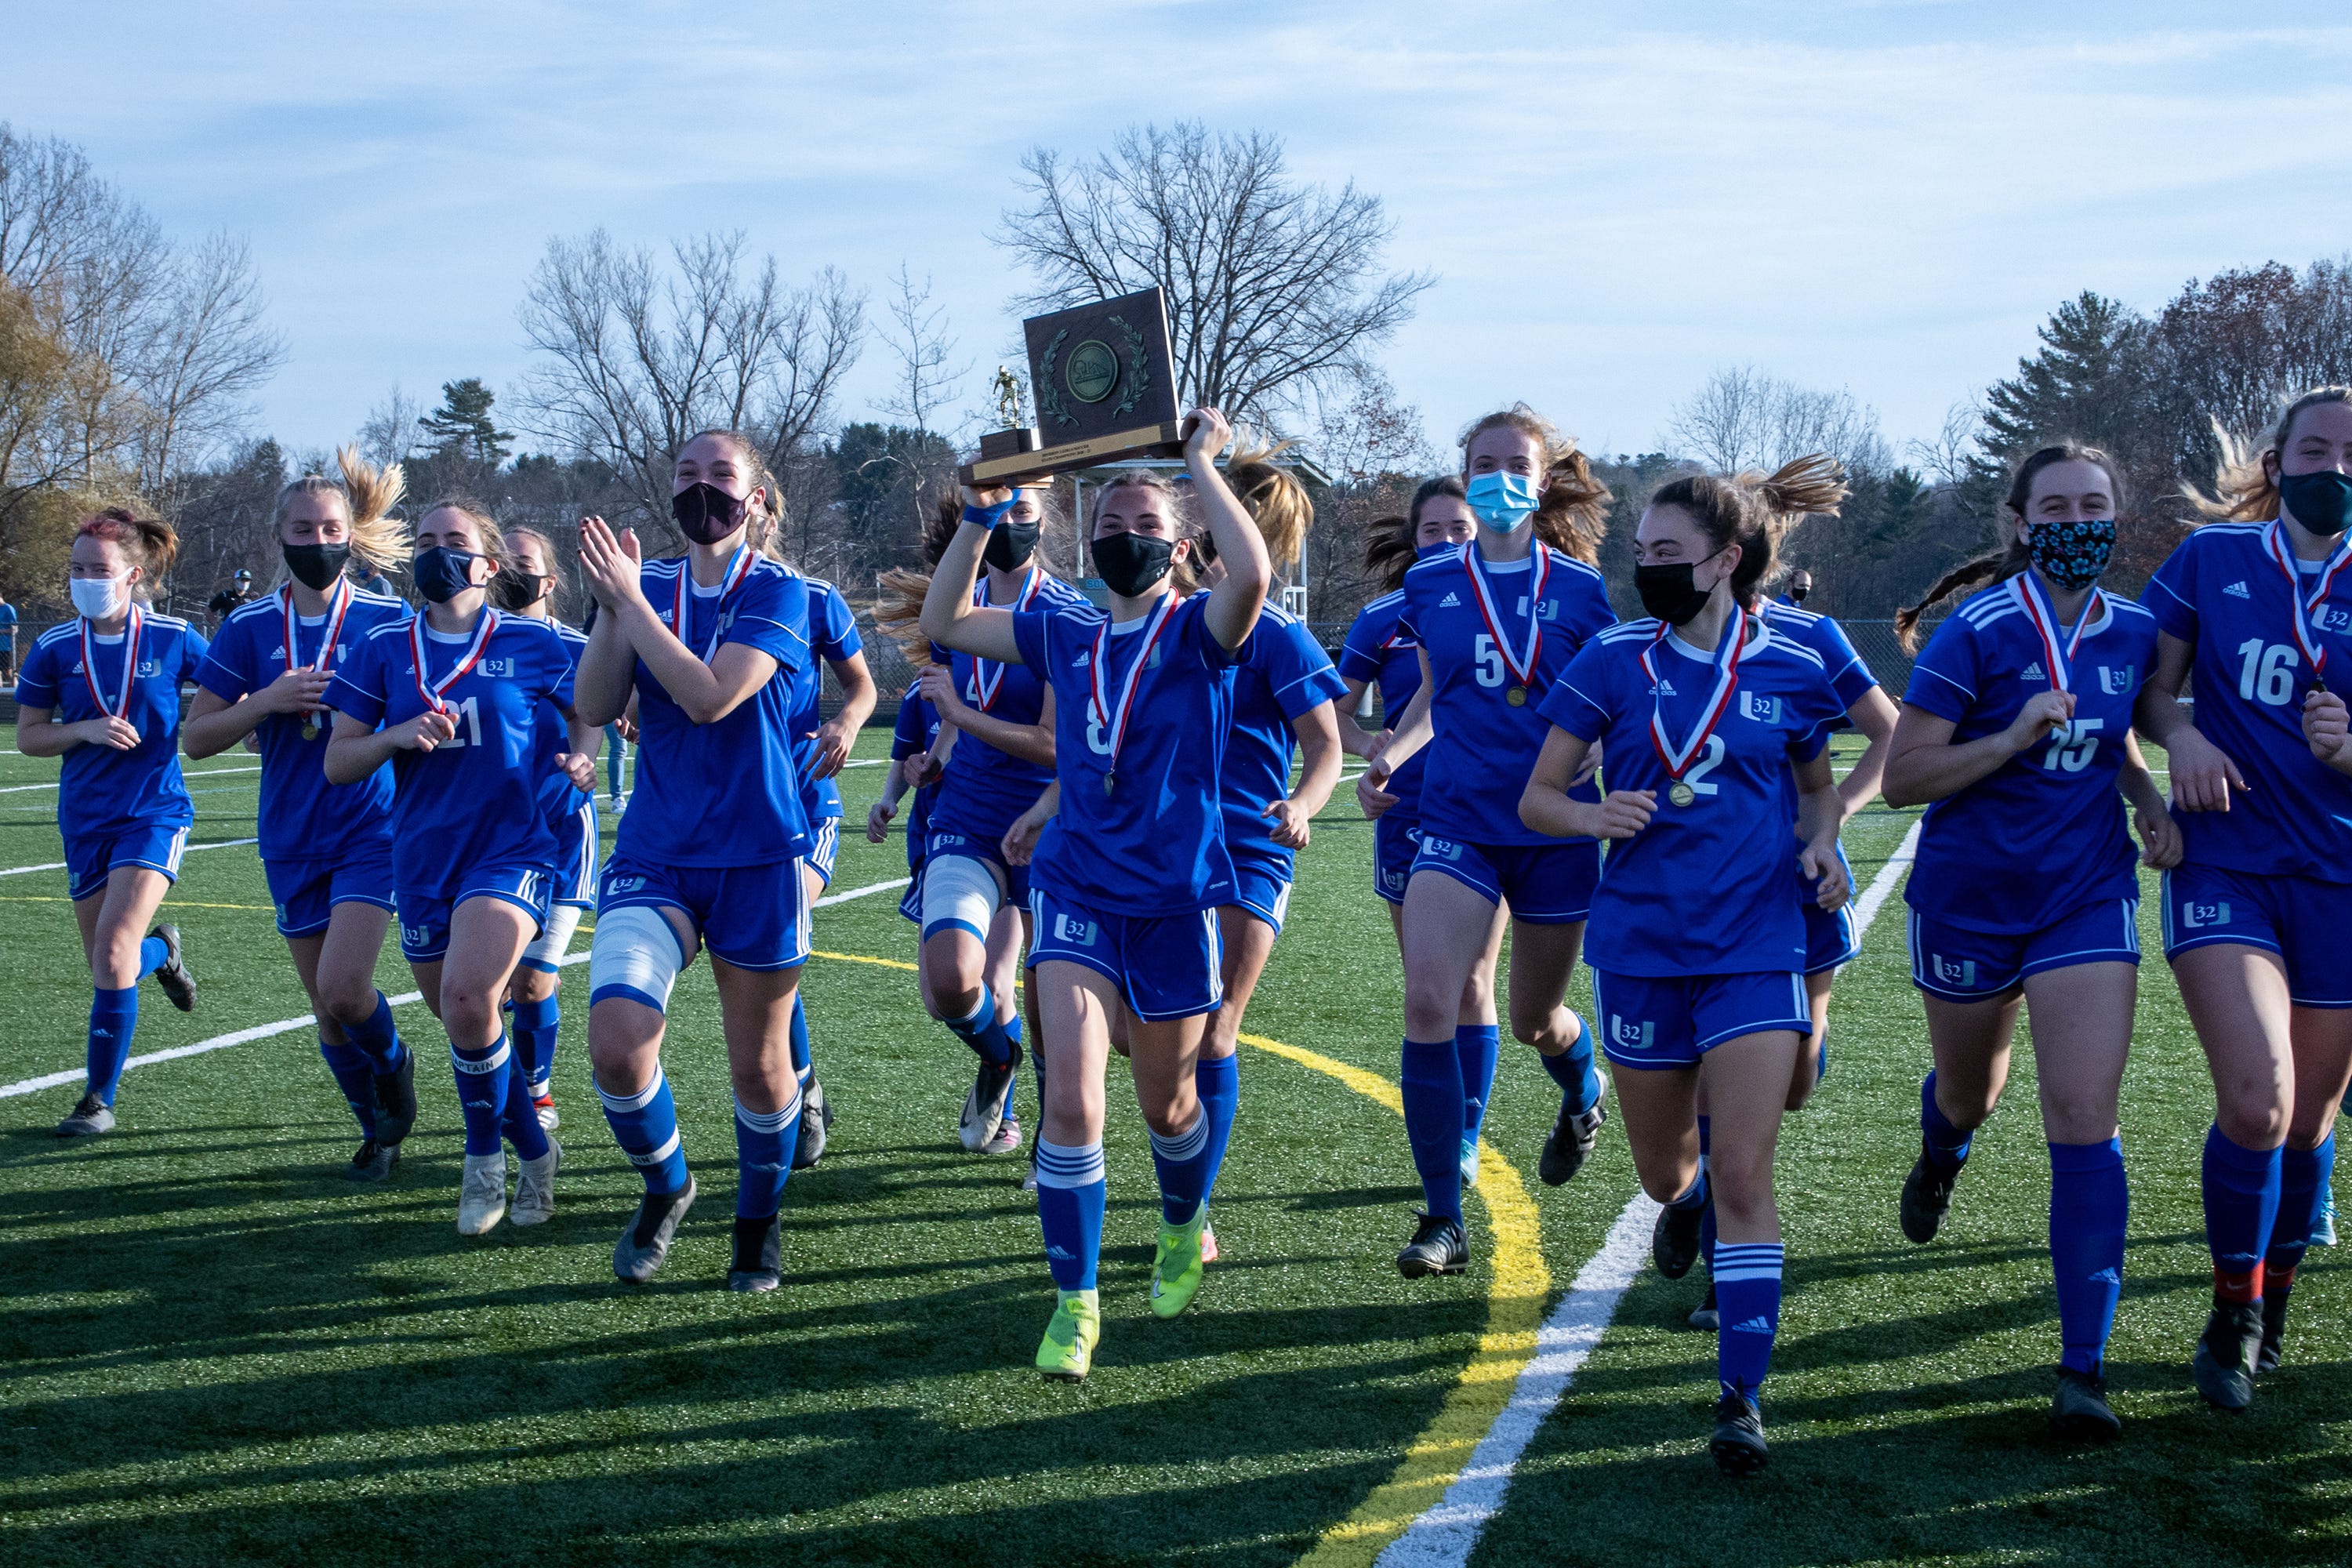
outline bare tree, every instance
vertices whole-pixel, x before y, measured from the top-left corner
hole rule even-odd
[[[1717,371],[1696,395],[1675,409],[1666,433],[1670,443],[1693,458],[1727,474],[1748,468],[1773,469],[1790,459],[1812,452],[1828,452],[1855,473],[1883,473],[1892,467],[1891,455],[1878,426],[1875,412],[1845,390],[1810,390],[1740,365]]]
[[[135,461],[142,491],[163,501],[170,499],[183,472],[219,453],[249,420],[254,410],[243,400],[272,376],[287,356],[283,340],[261,322],[262,299],[246,244],[217,233],[175,259],[159,301],[162,308],[147,321],[142,342],[126,346],[124,375],[144,406],[145,417],[136,422]]]
[[[748,268],[741,232],[673,242],[667,266],[649,249],[622,250],[601,228],[580,240],[551,239],[529,288],[519,316],[531,346],[545,357],[524,383],[525,426],[567,453],[602,462],[625,479],[646,525],[671,538],[669,463],[677,447],[699,429],[726,428],[744,432],[777,472],[807,460],[829,415],[838,382],[858,357],[865,335],[864,300],[836,270],[824,268],[805,289],[782,286],[772,255]]]
[[[396,382],[383,399],[372,407],[357,436],[362,455],[377,466],[404,461],[420,445],[424,407],[419,400],[408,395]]]
[[[950,368],[957,341],[944,331],[945,308],[931,306],[932,286],[929,273],[919,289],[913,284],[908,266],[903,260],[887,307],[894,328],[887,340],[899,364],[895,391],[878,405],[919,431],[939,431],[934,420],[955,395],[955,388],[972,367],[970,360]]]
[[[1296,410],[1315,384],[1341,371],[1412,317],[1414,299],[1435,281],[1429,274],[1381,274],[1381,253],[1393,230],[1379,198],[1348,184],[1336,192],[1286,176],[1281,140],[1265,132],[1215,136],[1196,121],[1129,129],[1095,160],[1067,164],[1054,149],[1034,148],[1022,161],[1030,206],[1005,214],[998,239],[1036,276],[1040,286],[1019,304],[1049,310],[1160,285],[1167,295],[1179,392],[1187,401],[1213,403],[1234,416],[1268,420]]]
[[[1984,407],[1973,401],[1958,401],[1949,406],[1937,436],[1927,441],[1915,438],[1906,444],[1911,459],[1937,484],[1958,489],[1969,483],[1984,459],[1979,437],[1984,426]]]

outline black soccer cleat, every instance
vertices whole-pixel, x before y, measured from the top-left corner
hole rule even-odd
[[[192,1012],[197,997],[197,983],[183,954],[179,931],[175,924],[165,923],[156,926],[148,935],[161,939],[165,944],[167,955],[164,963],[153,972],[153,978],[173,1005],[182,1012]]]
[[[1702,1304],[1690,1314],[1687,1322],[1692,1329],[1708,1332],[1720,1332],[1720,1319],[1715,1282],[1710,1277]]]
[[[795,1172],[816,1166],[824,1153],[835,1114],[817,1075],[812,1070],[803,1099],[803,1105],[792,1167]]]
[[[2284,1327],[2291,1285],[2267,1289],[2263,1300],[2261,1344],[2255,1363],[2256,1373],[2267,1373],[2274,1370],[2281,1364]]]
[[[1701,1235],[1707,1206],[1706,1200],[1682,1207],[1670,1205],[1662,1207],[1653,1225],[1653,1259],[1663,1277],[1670,1280],[1684,1278],[1697,1259],[1701,1249]]]
[[[1767,1468],[1769,1459],[1758,1405],[1737,1393],[1725,1393],[1716,1407],[1716,1424],[1708,1449],[1722,1475],[1742,1478],[1757,1475]]]
[[[2107,1441],[2120,1435],[2121,1424],[2107,1402],[2104,1368],[2088,1373],[2061,1364],[2053,1401],[2051,1418],[2053,1430],[2063,1438],[2080,1441]]]
[[[61,1138],[78,1138],[100,1135],[111,1131],[115,1124],[115,1119],[110,1108],[93,1093],[86,1093],[70,1114],[58,1124],[55,1134]]]
[[[1922,1152],[1903,1184],[1900,1201],[1900,1222],[1903,1232],[1913,1243],[1924,1245],[1934,1240],[1948,1212],[1958,1168],[1944,1173],[1930,1163],[1923,1138]]]
[[[2200,1394],[2219,1410],[2241,1412],[2251,1405],[2254,1393],[2254,1375],[2261,1353],[2264,1327],[2262,1303],[2217,1301],[2192,1359],[2191,1375]]]
[[[683,1188],[643,1196],[630,1226],[624,1231],[614,1248],[614,1267],[616,1277],[625,1282],[641,1284],[650,1280],[665,1260],[677,1228],[697,1196],[698,1187],[691,1173]]]
[[[1469,1264],[1469,1252],[1465,1234],[1459,1219],[1430,1214],[1417,1215],[1417,1227],[1412,1242],[1397,1256],[1397,1267],[1403,1277],[1410,1279],[1465,1273]]]
[[[348,1179],[357,1182],[380,1183],[389,1179],[399,1162],[401,1147],[396,1143],[383,1143],[372,1138],[362,1142],[345,1169],[344,1173]]]
[[[781,1283],[781,1258],[780,1215],[753,1219],[739,1215],[734,1218],[732,1260],[725,1286],[731,1292],[758,1293],[776,1290]]]
[[[1542,1145],[1538,1164],[1539,1178],[1548,1185],[1560,1186],[1571,1180],[1592,1153],[1601,1127],[1605,1124],[1609,1079],[1596,1071],[1601,1091],[1590,1109],[1580,1112],[1570,1110],[1564,1100],[1554,1128]]]
[[[977,1065],[974,1083],[960,1115],[959,1137],[963,1147],[970,1152],[986,1152],[1011,1110],[1008,1100],[1023,1054],[1015,1043],[1012,1058],[1004,1064],[992,1064],[982,1059]]]
[[[373,1141],[379,1144],[397,1147],[412,1131],[419,1112],[414,1084],[415,1057],[414,1050],[404,1047],[400,1064],[390,1072],[372,1073],[374,1129]]]

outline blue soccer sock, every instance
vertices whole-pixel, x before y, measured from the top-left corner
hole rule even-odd
[[[1963,1131],[1952,1124],[1937,1107],[1935,1091],[1937,1074],[1932,1070],[1922,1081],[1920,1122],[1923,1135],[1923,1149],[1931,1166],[1945,1173],[1956,1173],[1965,1163],[1970,1151],[1972,1132]]]
[[[2291,1287],[2328,1192],[2335,1159],[2334,1132],[2311,1151],[2283,1149],[2281,1155],[2281,1202],[2265,1257],[2264,1293]]]
[[[168,958],[168,947],[161,937],[151,935],[142,940],[140,950],[140,966],[137,978],[143,979],[163,966]]]
[[[1463,1079],[1465,1099],[1465,1142],[1475,1142],[1480,1134],[1499,1058],[1499,1027],[1495,1024],[1457,1026],[1454,1043]]]
[[[320,1037],[320,1053],[357,1121],[363,1139],[373,1139],[374,1132],[373,1095],[373,1070],[365,1055],[352,1044],[331,1042]]]
[[[1406,1040],[1402,1042],[1401,1086],[1405,1123],[1414,1164],[1423,1185],[1426,1207],[1432,1215],[1461,1219],[1461,1145],[1464,1135],[1465,1087],[1462,1081],[1460,1058],[1454,1039],[1433,1043]]]
[[[490,1047],[470,1052],[451,1045],[452,1064],[466,1129],[466,1153],[470,1156],[482,1156],[499,1152],[512,1075],[512,1046],[503,1033]]]
[[[1164,1222],[1171,1226],[1183,1226],[1195,1219],[1206,1196],[1211,1140],[1210,1120],[1204,1108],[1197,1111],[1192,1125],[1181,1132],[1169,1136],[1150,1130],[1150,1138],[1161,1198]]]
[[[2118,1139],[2080,1145],[2051,1142],[2050,1247],[2059,1305],[2063,1365],[2088,1374],[2099,1371],[2121,1291],[2128,1205],[2126,1169]]]
[[[1208,1167],[1203,1194],[1213,1195],[1231,1137],[1238,1105],[1238,1055],[1219,1058],[1201,1057],[1196,1062],[1195,1087],[1209,1129]]]
[[[344,1026],[352,1045],[368,1058],[374,1071],[388,1074],[398,1068],[405,1048],[397,1032],[391,1005],[379,990],[375,994],[375,1006],[370,1017],[362,1023]]]
[[[1591,1033],[1572,1010],[1568,1016],[1579,1026],[1577,1038],[1559,1056],[1539,1056],[1548,1073],[1563,1091],[1563,1102],[1580,1113],[1590,1110],[1600,1099],[1601,1088],[1594,1062]]]
[[[739,1099],[735,1101],[735,1126],[739,1167],[739,1184],[736,1212],[739,1218],[766,1219],[778,1213],[797,1144],[802,1103],[797,1083],[793,1085],[787,1103],[773,1112],[751,1111]]]
[[[996,998],[988,985],[981,984],[978,1002],[971,1012],[960,1018],[943,1018],[945,1025],[989,1064],[1001,1067],[1013,1061],[1014,1037],[996,1016]]]
[[[790,1046],[792,1064],[799,1079],[804,1084],[812,1069],[813,1061],[804,1005],[801,992],[795,988],[790,1027]]]
[[[683,1189],[688,1179],[688,1169],[682,1152],[673,1100],[665,1075],[657,1068],[655,1081],[636,1095],[617,1095],[598,1086],[598,1093],[609,1125],[624,1155],[639,1170],[649,1194],[671,1193]]]
[[[540,1121],[530,1091],[529,1075],[530,1065],[518,1049],[509,1056],[507,1100],[501,1112],[501,1126],[507,1139],[513,1143],[519,1157],[526,1161],[540,1159],[548,1153],[551,1142]]]
[[[518,1002],[513,1005],[511,1029],[519,1054],[526,1060],[526,1084],[533,1098],[548,1094],[562,1016],[560,999],[552,995],[537,1002]]]
[[[1096,1289],[1107,1193],[1103,1148],[1099,1140],[1082,1147],[1058,1145],[1040,1136],[1034,1145],[1040,1223],[1050,1269],[1058,1289],[1085,1290]]]
[[[1716,1248],[1715,1274],[1720,1324],[1718,1334],[1718,1377],[1721,1391],[1756,1400],[1769,1366],[1782,1292],[1783,1247],[1779,1243],[1720,1244]]]
[[[138,996],[135,985],[116,989],[94,988],[89,1020],[86,1058],[87,1091],[110,1108],[134,1037],[138,1011]]]
[[[2218,1298],[2242,1303],[2261,1300],[2263,1261],[2280,1208],[2283,1166],[2282,1150],[2254,1151],[2233,1143],[2215,1125],[2210,1130],[2202,1162],[2203,1208]]]

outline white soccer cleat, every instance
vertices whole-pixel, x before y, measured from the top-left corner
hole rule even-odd
[[[506,1212],[506,1161],[503,1148],[485,1156],[465,1155],[457,1226],[461,1236],[478,1236],[493,1228]]]
[[[553,1180],[562,1163],[562,1152],[560,1143],[550,1138],[548,1153],[537,1159],[520,1161],[510,1221],[518,1227],[542,1224],[552,1217],[554,1204]]]

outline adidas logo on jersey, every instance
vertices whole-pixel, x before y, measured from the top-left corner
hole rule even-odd
[[[1661,677],[1653,689],[1653,695],[1669,697],[1674,697],[1678,694],[1668,678]]]
[[[2252,597],[2245,581],[2241,580],[2229,584],[2223,591],[2226,595],[2244,599]]]
[[[1049,1245],[1046,1249],[1049,1258],[1058,1260],[1072,1260],[1076,1256],[1069,1249],[1055,1245]]]
[[[2021,673],[2021,679],[2027,682],[2046,682],[2048,679],[2046,672],[2037,660],[2029,664]]]
[[[1090,667],[1090,650],[1080,650],[1076,656],[1072,663],[1072,668],[1086,668]]]
[[[1450,591],[1441,602],[1440,607],[1459,607],[1460,601],[1457,595]]]
[[[1775,1331],[1772,1323],[1765,1317],[1759,1315],[1732,1326],[1732,1331],[1771,1335]]]

